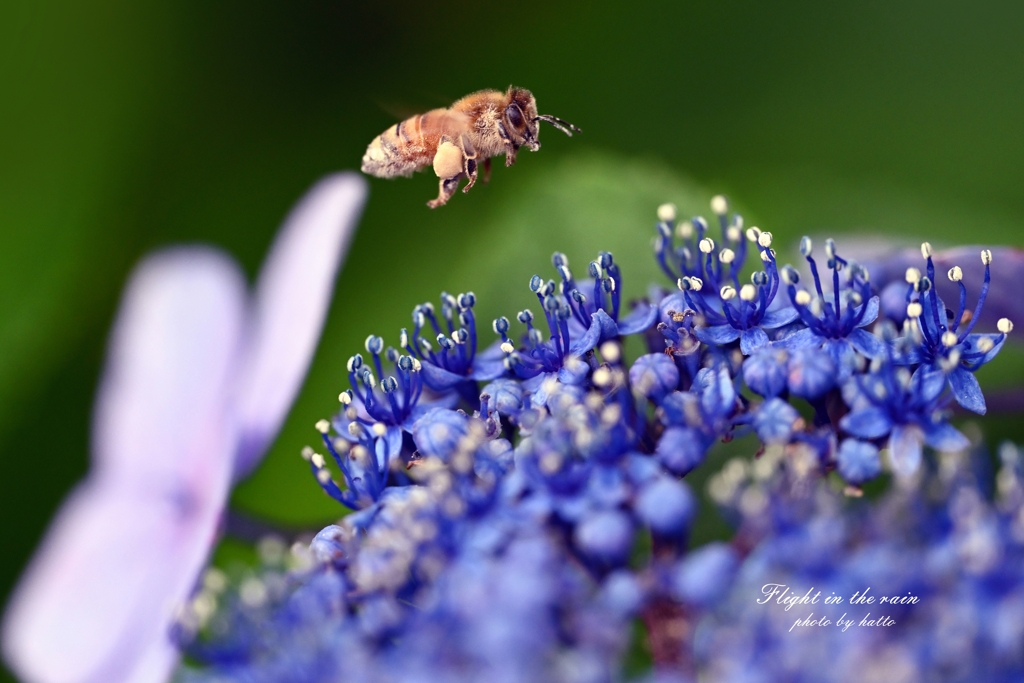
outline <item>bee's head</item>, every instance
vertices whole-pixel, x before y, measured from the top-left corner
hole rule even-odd
[[[509,101],[505,108],[503,115],[503,122],[515,146],[528,146],[532,152],[539,149],[536,101],[531,92],[525,89],[510,86],[507,94]]]
[[[533,151],[537,151],[541,147],[538,138],[540,120],[550,123],[570,136],[575,132],[581,131],[575,126],[550,115],[538,115],[535,99],[531,92],[525,89],[510,86],[508,93],[509,103],[506,107],[502,118],[505,126],[513,142],[517,147],[525,145]]]

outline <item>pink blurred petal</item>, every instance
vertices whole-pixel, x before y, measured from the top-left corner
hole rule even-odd
[[[187,441],[208,423],[211,406],[224,399],[224,387],[236,369],[246,300],[244,277],[233,260],[208,248],[195,247],[174,249],[149,257],[137,268],[127,288],[109,344],[107,362],[97,398],[94,417],[92,452],[95,465],[123,476],[149,477],[173,475],[183,470],[185,457],[205,459],[208,453],[188,448]],[[157,452],[174,457],[154,457]]]
[[[12,597],[3,624],[3,649],[6,660],[24,680],[51,683],[94,681],[156,683],[167,679],[177,656],[167,634],[177,607],[187,598],[211,548],[230,484],[231,458],[215,456],[232,453],[236,434],[227,414],[227,397],[242,329],[245,293],[242,276],[231,261],[211,250],[181,248],[146,259],[132,277],[117,320],[96,409],[93,470],[63,506]]]
[[[316,348],[333,292],[336,273],[343,259],[363,206],[367,191],[365,179],[355,173],[340,173],[323,179],[311,189],[288,216],[261,271],[256,290],[255,308],[247,337],[249,344],[244,357],[236,403],[241,431],[241,442],[236,460],[236,480],[245,475],[257,464],[278,431],[303,381]]]

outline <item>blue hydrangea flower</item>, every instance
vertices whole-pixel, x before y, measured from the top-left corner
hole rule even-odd
[[[867,270],[838,256],[834,240],[826,240],[827,266],[832,271],[831,298],[824,293],[816,262],[812,256],[812,244],[809,238],[803,237],[800,249],[808,264],[813,279],[816,296],[797,288],[799,276],[796,270],[787,266],[782,273],[790,300],[805,326],[779,341],[778,345],[786,349],[823,348],[832,359],[839,383],[846,380],[857,368],[857,355],[870,359],[881,356],[884,348],[880,340],[863,329],[877,320],[879,309],[879,296],[873,296]],[[840,278],[840,272],[846,270],[847,276]]]
[[[891,461],[896,471],[903,475],[911,475],[921,466],[922,446],[927,445],[938,450],[957,451],[968,447],[969,443],[965,436],[948,423],[948,416],[944,410],[946,403],[942,396],[947,381],[944,373],[922,366],[912,373],[894,363],[890,352],[887,362],[878,363],[878,368],[867,375],[852,377],[844,386],[844,393],[852,411],[840,420],[840,427],[854,436],[869,440],[887,437]]]
[[[655,253],[664,272],[675,279],[682,293],[669,296],[661,302],[662,322],[668,324],[671,319],[670,311],[694,310],[704,318],[704,325],[694,328],[696,337],[710,346],[721,346],[739,340],[742,352],[747,355],[770,341],[766,330],[773,330],[796,320],[797,312],[792,307],[772,308],[780,283],[771,234],[749,227],[744,238],[742,217],[734,215],[731,223],[727,217],[728,205],[721,196],[713,203],[721,228],[724,247],[719,251],[713,239],[705,236],[708,230],[707,222],[699,217],[679,226],[680,246],[673,246],[673,221],[658,223],[659,234],[655,241]],[[756,246],[765,270],[753,272],[750,284],[740,284],[740,275],[746,257],[748,241]]]
[[[658,442],[655,453],[666,467],[677,474],[684,475],[702,462],[708,449],[717,440],[730,432],[733,425],[731,419],[738,408],[738,396],[727,366],[721,365],[717,368],[703,368],[698,374],[692,390],[685,392],[672,392],[664,397],[658,409],[659,419],[666,427]]]
[[[934,288],[935,270],[930,244],[923,243],[922,254],[926,260],[926,275],[922,277],[918,270],[911,268],[907,273],[906,311],[913,342],[901,344],[895,362],[907,365],[923,365],[946,374],[954,398],[962,407],[980,414],[986,413],[985,401],[979,385],[973,373],[995,358],[1001,349],[1007,334],[1012,328],[1012,324],[1006,317],[998,321],[999,334],[971,334],[980,317],[990,287],[992,254],[991,250],[981,250],[981,260],[985,267],[984,281],[973,312],[967,312],[967,293],[961,268],[954,265],[947,273],[949,280],[957,285],[960,294],[956,312],[947,309]]]
[[[527,326],[527,350],[518,351],[507,335],[508,323],[503,317],[494,322],[495,331],[502,336],[502,348],[508,355],[508,363],[516,375],[523,379],[537,378],[537,383],[528,387],[531,391],[542,382],[544,375],[556,375],[562,383],[576,384],[591,367],[584,357],[601,343],[644,331],[654,324],[659,310],[643,302],[628,316],[620,320],[621,300],[621,274],[610,252],[601,252],[598,258],[589,264],[590,280],[577,282],[568,267],[568,260],[562,253],[554,253],[553,262],[561,278],[559,286],[552,280],[544,282],[538,274],[531,278],[530,289],[537,297],[545,316],[549,336],[546,341],[542,332],[533,325],[534,315],[528,308],[518,313],[517,320]]]
[[[179,635],[204,668],[183,671],[182,681],[267,680],[610,682],[621,679],[622,663],[639,624],[659,679],[749,680],[751,652],[778,646],[754,618],[742,624],[748,639],[736,641],[713,621],[734,605],[735,587],[798,554],[800,578],[835,579],[839,588],[863,581],[865,568],[904,560],[892,541],[932,505],[911,489],[932,471],[922,447],[948,451],[966,446],[966,439],[947,422],[949,369],[926,355],[937,351],[909,324],[900,338],[890,323],[878,323],[876,337],[864,330],[877,316],[878,298],[863,270],[837,256],[834,244],[826,242],[833,287],[827,297],[807,241],[804,246],[817,297],[796,289],[796,271],[778,272],[770,235],[728,218],[725,198],[713,199],[725,249],[716,248],[702,219],[677,227],[672,207],[659,208],[658,262],[681,289],[672,295],[651,289],[651,302],[622,317],[619,267],[606,252],[589,265],[590,280],[575,280],[562,253],[552,259],[560,281],[531,280],[548,328],[541,333],[528,310],[517,317],[528,328],[523,348],[510,338],[507,318],[493,322],[503,362],[488,350],[478,355],[473,295],[443,296],[439,317],[428,304],[415,309],[413,333],[402,332],[401,350],[386,349],[380,336],[367,339],[368,362],[353,356],[341,414],[317,424],[326,456],[303,451],[322,489],[355,512],[318,534],[307,551],[296,545],[295,568],[268,565],[230,592],[204,584],[184,614]],[[698,504],[683,478],[703,462],[714,443],[755,434],[762,445],[754,460],[734,459],[710,479],[709,494],[739,526],[732,540],[688,548]],[[913,571],[950,565],[952,519],[962,513],[974,536],[956,550],[983,564],[991,547],[1016,559],[1015,550],[985,544],[1001,536],[995,517],[968,499],[922,522],[945,546],[934,558],[911,557]],[[822,482],[833,470],[848,483],[843,493],[854,498],[888,465],[901,477],[884,505],[904,515],[839,504],[836,488]],[[622,336],[643,331],[650,351],[629,362],[623,355]],[[765,266],[744,286],[738,278],[750,242]],[[1019,464],[999,484],[1024,505]],[[740,653],[724,661],[707,642],[729,643]],[[942,454],[943,487],[951,487],[949,452]],[[907,300],[931,304],[925,286],[918,286]],[[885,579],[896,586],[911,573],[896,567]],[[438,335],[439,351],[422,337],[427,327]],[[1024,623],[1008,606],[1002,623]],[[791,307],[775,295],[786,281]],[[806,401],[814,420],[801,417]],[[860,543],[864,554],[846,556]]]
[[[838,469],[843,478],[855,485],[877,477],[882,471],[878,448],[871,443],[854,439],[845,439],[840,446],[837,457],[837,463]]]
[[[416,306],[413,311],[413,332],[402,329],[400,346],[411,356],[420,360],[422,377],[425,384],[436,391],[446,391],[454,388],[469,392],[467,398],[474,401],[475,381],[490,381],[505,374],[504,356],[497,342],[478,354],[478,336],[473,308],[476,302],[476,296],[471,292],[454,296],[442,291],[441,298],[441,317],[444,321],[444,326],[439,322],[433,305],[429,303]],[[433,330],[439,348],[436,352],[430,342],[421,335],[428,322]]]
[[[783,468],[768,478],[729,474],[716,485],[734,501],[747,500],[746,511],[739,513],[748,548],[732,581],[697,623],[694,652],[701,677],[728,683],[756,680],[771,683],[804,680],[839,683],[851,680],[871,680],[1014,681],[1024,678],[1024,611],[1024,550],[1019,519],[1024,501],[1018,448],[1008,445],[1000,449],[999,491],[994,502],[973,470],[987,455],[947,459],[940,468],[925,468],[919,483],[889,490],[878,503],[853,503],[819,480],[797,486]],[[821,591],[816,604],[797,605],[790,609],[776,601],[783,589],[797,596]],[[846,441],[841,449],[851,462],[870,463],[870,445]],[[850,597],[867,589],[872,603],[851,604]],[[813,620],[828,619],[827,625],[801,626],[810,615]],[[892,619],[889,626],[874,626],[880,618]],[[841,597],[842,602],[824,603],[831,596]]]

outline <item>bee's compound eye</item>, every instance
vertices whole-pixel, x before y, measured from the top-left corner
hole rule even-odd
[[[523,115],[518,105],[512,102],[506,109],[506,116],[513,127],[518,128],[522,127],[524,123]]]

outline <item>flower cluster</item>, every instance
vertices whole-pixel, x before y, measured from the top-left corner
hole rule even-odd
[[[189,648],[209,668],[186,671],[189,680],[516,681],[604,681],[619,678],[638,623],[647,651],[662,673],[693,675],[692,624],[725,594],[746,552],[776,529],[742,532],[732,544],[712,543],[689,553],[688,538],[698,504],[683,477],[703,463],[714,443],[753,433],[764,444],[758,465],[768,479],[789,466],[807,483],[835,471],[853,497],[888,464],[901,481],[921,475],[925,445],[942,452],[965,449],[968,440],[949,423],[951,402],[984,413],[974,371],[995,357],[1012,325],[1003,318],[997,335],[972,333],[988,291],[991,252],[981,252],[987,274],[972,314],[959,269],[948,272],[962,292],[957,312],[946,309],[931,285],[935,277],[930,247],[923,246],[926,274],[908,271],[905,321],[879,320],[879,298],[866,269],[842,258],[828,239],[822,269],[807,238],[800,243],[806,269],[778,265],[772,235],[730,215],[724,197],[711,202],[721,234],[714,239],[706,219],[677,222],[674,206],[660,206],[654,247],[657,262],[678,288],[671,293],[652,287],[648,300],[623,305],[620,267],[606,251],[587,265],[587,279],[575,279],[564,253],[551,259],[558,279],[530,278],[543,320],[526,308],[515,317],[526,329],[519,337],[505,316],[494,321],[495,342],[481,350],[472,293],[441,296],[440,317],[430,303],[414,308],[412,333],[402,329],[397,349],[373,335],[348,364],[350,388],[340,394],[341,412],[316,424],[322,445],[302,450],[319,486],[354,513],[316,536],[299,571],[267,574],[259,600],[202,590],[186,626],[201,634]],[[629,363],[623,354],[623,337],[641,334],[649,352]],[[754,272],[745,271],[747,254],[757,254]]]
[[[875,502],[848,505],[832,487],[808,485],[807,473],[791,466],[777,467],[735,459],[714,477],[710,487],[714,499],[740,521],[741,534],[758,538],[731,587],[696,628],[695,649],[701,671],[713,681],[891,681],[1017,681],[1024,675],[1024,464],[1019,448],[1008,443],[1000,447],[994,502],[989,484],[990,459],[985,452],[948,452]],[[783,586],[800,596],[822,592],[815,604],[798,604],[789,609],[772,588]],[[860,593],[871,601],[850,601]]]

